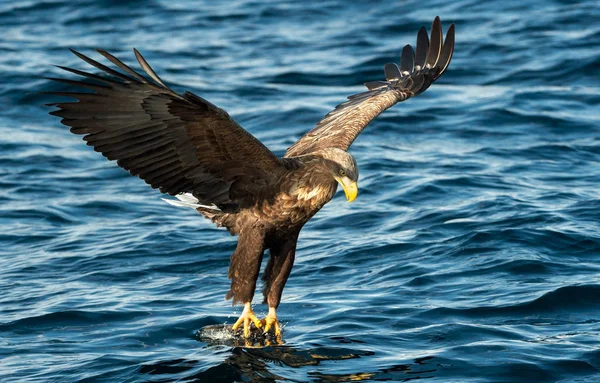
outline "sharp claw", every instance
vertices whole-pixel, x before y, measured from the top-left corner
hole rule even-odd
[[[272,326],[270,322],[266,322],[265,329],[264,327],[264,332],[265,334],[268,333]]]
[[[240,317],[232,327],[232,328],[235,332],[243,322],[243,317]]]

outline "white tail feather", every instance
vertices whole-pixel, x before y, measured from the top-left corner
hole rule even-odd
[[[197,198],[196,198],[190,193],[185,193],[183,194],[179,194],[175,196],[178,199],[183,202],[193,203],[197,203],[199,202]]]
[[[189,193],[180,194],[175,196],[178,200],[176,200],[161,198],[164,201],[174,206],[183,207],[194,208],[192,209],[203,208],[221,211],[217,206],[213,204],[209,205],[203,205],[198,203],[198,199],[193,196],[193,195]]]

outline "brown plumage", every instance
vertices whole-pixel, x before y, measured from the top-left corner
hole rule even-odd
[[[409,45],[402,50],[401,65],[389,64],[384,67],[386,80],[365,83],[369,91],[352,96],[329,113],[315,127],[288,149],[285,157],[279,158],[260,142],[236,123],[226,112],[200,97],[188,92],[181,95],[174,92],[160,79],[136,49],[134,54],[148,79],[102,49],[97,51],[121,70],[113,69],[75,51],[79,58],[105,73],[98,75],[64,67],[58,67],[84,77],[84,81],[51,78],[57,82],[86,89],[88,92],[50,92],[55,95],[73,97],[78,101],[53,104],[59,109],[52,112],[97,151],[162,192],[176,197],[181,201],[169,200],[173,204],[192,207],[239,238],[237,247],[231,258],[229,273],[232,285],[226,297],[247,305],[237,327],[244,318],[245,334],[250,319],[260,326],[250,308],[264,251],[270,249],[270,258],[264,274],[264,298],[270,309],[269,315],[262,323],[279,331],[275,313],[294,261],[297,238],[303,225],[331,199],[341,183],[350,202],[356,197],[358,172],[355,160],[346,151],[359,134],[372,120],[386,109],[426,90],[446,69],[452,56],[454,44],[454,24],[449,27],[444,43],[440,21],[438,17],[433,22],[430,40],[424,27],[418,33],[416,54]]]

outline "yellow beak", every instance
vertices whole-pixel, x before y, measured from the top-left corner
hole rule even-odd
[[[336,180],[341,184],[343,188],[348,202],[351,202],[355,200],[358,194],[358,189],[357,184],[355,181],[351,181],[348,177],[340,178],[336,177]]]

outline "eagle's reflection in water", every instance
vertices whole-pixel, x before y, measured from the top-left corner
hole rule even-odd
[[[203,362],[198,360],[176,359],[144,365],[139,372],[153,376],[147,382],[170,382],[174,381],[197,382],[278,382],[287,381],[302,382],[306,381],[319,382],[384,381],[405,381],[426,378],[432,378],[438,364],[432,361],[433,357],[417,358],[412,364],[397,364],[375,371],[360,371],[352,372],[351,361],[338,367],[339,374],[322,373],[318,366],[325,361],[338,361],[375,356],[374,352],[365,349],[343,347],[352,344],[356,346],[361,344],[340,336],[329,340],[339,342],[341,347],[327,347],[317,344],[308,345],[301,348],[289,345],[277,344],[273,338],[254,336],[248,341],[240,337],[205,337],[201,331],[197,335],[197,339],[209,347],[226,347],[227,357],[217,365],[198,371]],[[285,378],[277,373],[283,367],[299,368],[297,377],[290,377],[288,369]],[[160,375],[169,376],[165,380]]]

